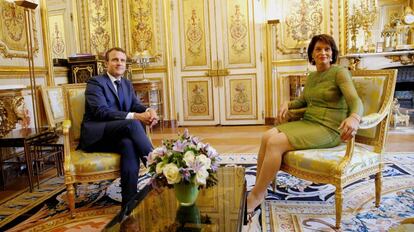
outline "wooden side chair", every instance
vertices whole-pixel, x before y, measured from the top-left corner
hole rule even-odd
[[[335,195],[336,223],[336,227],[340,228],[342,213],[343,196],[342,191],[345,186],[358,180],[375,174],[375,206],[379,207],[381,196],[381,183],[383,164],[383,154],[387,133],[397,74],[397,70],[359,70],[357,71],[352,71],[352,77],[358,93],[364,105],[364,114],[356,137],[336,147],[325,149],[319,149],[299,150],[287,152],[283,158],[281,170],[300,178],[317,183],[333,184],[336,188]],[[275,180],[272,184],[275,190]]]

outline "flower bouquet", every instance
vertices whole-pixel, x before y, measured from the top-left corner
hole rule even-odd
[[[216,150],[208,144],[202,143],[200,139],[189,134],[186,128],[183,134],[179,135],[178,139],[163,140],[162,146],[155,148],[147,157],[148,166],[151,177],[151,182],[154,187],[159,187],[166,186],[170,188],[174,186],[177,198],[182,204],[180,197],[189,198],[191,197],[186,195],[195,195],[195,199],[187,199],[187,205],[192,205],[197,197],[199,189],[203,187],[207,188],[213,186],[218,182],[215,174],[218,168],[218,154]],[[190,191],[193,193],[186,193]]]

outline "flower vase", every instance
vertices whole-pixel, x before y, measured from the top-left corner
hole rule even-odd
[[[194,204],[198,196],[199,191],[197,185],[193,183],[186,183],[180,182],[182,183],[174,184],[175,195],[181,206],[190,206]]]
[[[183,226],[190,224],[194,226],[195,225],[200,225],[201,221],[201,218],[200,211],[196,204],[194,204],[190,206],[182,206],[180,205],[176,213],[176,217],[175,221],[179,223],[182,227]]]

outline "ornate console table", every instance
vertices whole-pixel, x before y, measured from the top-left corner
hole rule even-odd
[[[16,123],[20,120],[24,121],[27,120],[27,115],[25,115],[25,106],[24,99],[22,95],[22,90],[26,87],[22,85],[4,85],[0,87],[0,137],[2,137],[12,130],[16,127]]]

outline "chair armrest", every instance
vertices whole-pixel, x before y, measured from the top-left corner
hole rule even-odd
[[[391,108],[391,101],[390,101],[384,106],[386,107],[381,108],[379,112],[370,114],[362,117],[361,120],[359,127],[359,129],[367,129],[372,128],[379,124],[390,112]]]
[[[148,138],[152,145],[153,145],[152,140],[151,136],[152,138],[152,128],[150,126],[146,125],[145,124],[145,128],[146,134]]]
[[[62,130],[64,138],[64,172],[66,177],[66,173],[70,173],[71,155],[70,157],[71,145],[69,134],[69,130],[71,126],[71,121],[69,120],[64,120],[62,124]]]
[[[69,130],[71,126],[71,121],[69,120],[64,120],[62,124],[63,135],[64,134],[68,134],[69,132]]]
[[[338,165],[336,166],[335,170],[335,174],[337,175],[341,175],[343,170],[344,170],[351,160],[353,156],[355,143],[355,137],[351,138],[353,139],[348,140],[344,157],[340,160]]]
[[[389,101],[385,107],[381,108],[379,112],[377,113],[373,113],[365,116],[361,118],[361,123],[360,121],[359,129],[367,129],[375,127],[377,125],[390,113],[391,101]],[[355,142],[355,137],[351,138],[353,139],[348,140],[347,145],[346,152],[344,156],[340,161],[338,166],[336,167],[335,171],[338,175],[339,174],[344,170],[352,158],[353,157]]]

